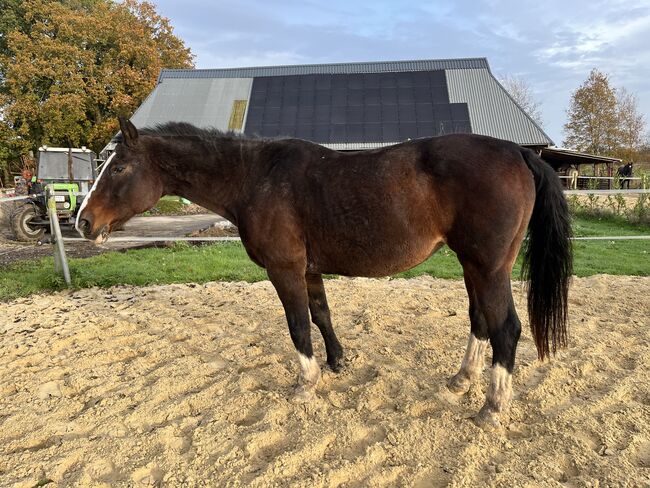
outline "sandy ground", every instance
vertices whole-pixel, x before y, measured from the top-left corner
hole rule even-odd
[[[441,386],[460,364],[469,328],[462,282],[422,278],[407,280],[338,279],[326,282],[336,328],[347,352],[347,366],[340,375],[325,370],[317,401],[303,406],[290,401],[298,370],[281,307],[270,284],[219,283],[86,290],[17,300],[0,305],[0,486],[32,486],[52,480],[48,486],[229,486],[368,487],[503,486],[548,487],[650,486],[650,277],[594,277],[574,280],[571,295],[572,344],[551,363],[538,363],[529,331],[522,335],[514,383],[515,395],[507,429],[491,434],[477,428],[469,418],[481,407],[488,375],[458,401]],[[324,363],[323,343],[313,330],[319,362]],[[518,310],[524,311],[523,288],[515,283]]]

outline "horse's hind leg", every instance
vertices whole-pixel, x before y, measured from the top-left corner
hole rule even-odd
[[[512,393],[512,376],[515,360],[516,349],[521,331],[521,326],[515,309],[510,286],[510,272],[511,266],[506,266],[495,271],[472,276],[478,306],[485,320],[488,335],[493,352],[490,382],[486,395],[485,403],[475,418],[477,424],[484,427],[496,427],[500,425],[499,414],[508,409]]]
[[[316,360],[313,356],[313,351],[311,337],[311,326],[309,318],[309,302],[304,267],[299,266],[279,267],[266,266],[269,278],[274,286],[283,305],[289,328],[291,338],[298,353],[300,372],[295,398],[298,401],[309,401],[315,396],[316,387],[320,378],[320,368]]]
[[[311,315],[312,321],[319,329],[323,337],[325,344],[327,356],[327,362],[329,366],[333,371],[337,372],[341,370],[343,359],[343,350],[338,340],[332,327],[329,309],[322,277],[320,274],[306,274],[309,308]]]
[[[471,326],[471,330],[465,354],[459,372],[450,379],[447,386],[453,393],[461,395],[468,391],[472,383],[480,377],[485,365],[484,357],[488,342],[488,337],[487,324],[479,306],[478,307],[475,291],[471,279],[469,270],[465,270],[464,277],[469,299],[469,314]]]

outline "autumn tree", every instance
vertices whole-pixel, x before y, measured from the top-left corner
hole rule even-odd
[[[618,157],[628,161],[638,159],[641,149],[647,142],[644,116],[638,112],[636,96],[625,89],[612,87],[607,76],[594,68],[587,79],[573,94],[570,107],[568,111],[569,120],[564,127],[566,137],[564,143],[567,147],[596,154]]]
[[[639,113],[637,107],[638,103],[636,95],[629,92],[624,88],[619,88],[617,92],[618,126],[618,148],[615,155],[627,161],[632,161],[637,160],[646,141],[645,126],[645,119],[643,115]]]
[[[541,104],[535,98],[531,87],[527,81],[521,78],[514,76],[507,76],[499,80],[502,85],[518,105],[541,127],[545,126],[541,111]]]
[[[5,149],[0,151],[0,167],[7,153],[17,155],[45,144],[56,146],[87,146],[98,152],[118,129],[116,116],[133,112],[153,89],[161,68],[184,68],[193,66],[193,56],[182,40],[175,36],[169,20],[157,14],[154,5],[145,1],[127,0],[119,3],[108,0],[0,0],[3,8],[0,17],[0,143]]]

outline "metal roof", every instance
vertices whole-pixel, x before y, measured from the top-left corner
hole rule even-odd
[[[619,158],[609,157],[590,154],[563,148],[549,147],[541,149],[541,157],[555,168],[565,165],[596,164],[620,164],[623,160]]]
[[[249,78],[238,78],[184,79],[170,80],[157,86],[132,116],[131,121],[138,127],[145,127],[172,121],[187,122],[200,127],[214,127],[223,130],[227,128],[233,99],[242,99],[248,100],[253,80]]]
[[[246,105],[242,130],[252,134],[274,135],[266,129],[277,123],[277,134],[301,138],[311,137],[303,134],[306,124],[332,124],[330,135],[319,142],[325,145],[340,150],[359,150],[384,146],[390,141],[455,132],[470,132],[513,141],[521,145],[538,146],[553,146],[553,141],[517,104],[492,74],[486,58],[449,59],[325,64],[189,70],[161,70],[158,85],[133,115],[132,120],[138,128],[171,121],[185,121],[200,127],[212,127],[227,131],[234,104],[245,101]],[[424,72],[442,75],[445,100],[441,100],[433,92],[432,109],[426,114],[426,104],[417,104],[423,100],[405,98],[405,104],[414,103],[417,114],[416,119],[403,118],[400,106],[397,134],[389,130],[395,121],[385,120],[384,113],[371,119],[373,111],[364,112],[362,120],[353,119],[350,110],[357,110],[359,104],[348,99],[349,109],[344,117],[334,115],[335,98],[341,94],[334,94],[334,85],[316,83],[314,104],[331,104],[332,117],[320,120],[315,112],[314,119],[291,120],[286,96],[295,96],[295,90],[284,93],[276,106],[269,100],[269,114],[265,111],[262,120],[258,112],[259,97],[266,98],[277,96],[281,77],[295,80],[300,86],[313,79],[346,77],[368,80],[394,73],[409,73],[413,73],[414,80]],[[448,111],[441,103],[465,107],[470,121],[458,129],[453,116],[439,115]],[[348,86],[349,90],[361,91],[362,105],[376,92],[376,88],[368,89],[365,81],[359,86]],[[383,136],[379,139],[366,136],[366,125],[382,125]],[[352,134],[354,127],[346,127],[340,137],[340,124],[354,124],[363,123],[364,138]],[[269,80],[264,90],[253,92],[253,87],[265,80]],[[301,111],[304,107],[302,94],[298,105]],[[271,118],[266,115],[281,111],[279,120],[276,113]],[[406,125],[413,126],[410,131],[402,130]],[[315,130],[310,140],[318,138]],[[438,121],[438,117],[444,119],[444,126]],[[410,89],[398,86],[398,91]],[[435,123],[432,129],[430,119]]]
[[[539,146],[546,146],[554,144],[550,137],[544,132],[512,98],[489,70],[479,69],[469,69],[465,70],[447,70],[446,73],[449,90],[450,102],[467,102],[469,110],[473,133],[509,140],[522,145]]]
[[[461,58],[455,59],[420,60],[375,62],[347,63],[275,66],[213,69],[162,69],[158,79],[159,84],[166,79],[183,78],[248,78],[272,76],[302,75],[313,74],[343,74],[420,71],[459,69],[490,69],[486,58]]]

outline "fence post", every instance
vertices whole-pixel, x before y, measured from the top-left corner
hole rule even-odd
[[[54,247],[54,262],[55,272],[62,273],[67,286],[71,287],[72,284],[62,236],[59,224],[53,187],[48,185],[46,194],[48,211],[50,222],[51,231]]]

